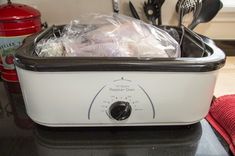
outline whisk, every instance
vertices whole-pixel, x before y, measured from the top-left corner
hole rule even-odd
[[[183,16],[191,12],[193,12],[195,17],[200,11],[202,2],[201,4],[201,1],[203,0],[178,0],[177,4],[176,5],[176,11],[179,15],[179,21],[178,26],[181,26],[182,24],[182,22]]]

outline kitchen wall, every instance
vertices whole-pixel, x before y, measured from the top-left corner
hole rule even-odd
[[[11,0],[14,2],[26,3],[37,8],[41,11],[42,15],[43,18],[50,23],[56,23],[60,24],[62,23],[66,23],[71,20],[78,17],[80,15],[91,12],[95,12],[108,13],[112,12],[112,0],[70,0],[64,1],[66,0]],[[173,23],[176,19],[174,16],[174,9],[176,1],[177,0],[167,0],[164,4],[163,13],[164,19],[163,17],[164,23],[169,23],[167,22]],[[129,7],[128,4],[129,0],[120,0],[120,5],[121,13],[125,14],[130,15]],[[145,18],[142,7],[144,0],[132,0],[132,1],[140,15]],[[7,0],[5,0],[0,0],[0,2],[3,2]]]
[[[62,0],[11,0],[14,2],[24,3],[33,6],[41,11],[43,21],[47,21],[50,24],[61,24],[68,23],[70,20],[75,19],[80,15],[91,12],[96,12],[107,13],[112,12],[112,0],[66,0],[68,1]],[[230,12],[222,12],[209,24],[203,24],[197,27],[196,31],[200,33],[208,36],[213,38],[226,39],[235,39],[235,32],[231,31],[235,25],[234,13],[230,11]],[[177,16],[175,12],[175,5],[178,0],[165,0],[162,10],[163,20],[163,24],[177,25]],[[142,6],[145,0],[131,0],[135,6],[140,15],[141,15],[142,19],[146,19],[143,12]],[[130,13],[128,4],[129,0],[120,0],[120,6],[121,11],[120,12],[127,15],[131,15]],[[191,20],[190,16],[185,18],[186,23]],[[3,3],[7,0],[0,0],[0,3]]]

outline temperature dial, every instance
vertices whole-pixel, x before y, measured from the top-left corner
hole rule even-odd
[[[124,120],[128,118],[130,116],[131,112],[131,104],[130,106],[129,102],[122,101],[119,101],[115,102],[110,106],[109,111],[112,118],[118,121]]]

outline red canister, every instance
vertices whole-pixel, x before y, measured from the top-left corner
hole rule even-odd
[[[16,49],[21,45],[24,38],[29,35],[37,32],[41,30],[41,18],[40,20],[41,15],[39,11],[29,6],[22,4],[11,3],[9,0],[7,4],[0,5],[0,51],[2,59],[3,67],[6,69],[15,69],[13,62],[14,54]]]
[[[39,11],[29,6],[22,4],[12,3],[8,0],[8,3],[0,5],[0,55],[2,60],[3,68],[1,77],[4,83],[12,109],[15,121],[18,126],[22,128],[29,128],[33,125],[26,113],[25,106],[21,90],[17,75],[14,64],[14,57],[15,51],[23,42],[24,38],[32,34],[40,31],[42,26],[41,21],[41,15]],[[1,64],[0,67],[1,69]]]

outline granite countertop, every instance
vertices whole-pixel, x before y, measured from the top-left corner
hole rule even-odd
[[[114,128],[50,128],[34,125],[32,129],[24,130],[17,127],[11,118],[4,119],[0,119],[1,124],[0,129],[0,146],[1,156],[54,156],[52,155],[61,156],[87,155],[92,156],[133,156],[146,156],[157,155],[166,156],[173,155],[177,156],[181,155],[192,156],[196,155],[201,156],[225,156],[229,155],[226,148],[225,149],[206,120],[203,120],[199,123],[190,126],[146,127],[136,127]]]
[[[145,156],[159,155],[164,156],[174,155],[177,156],[181,155],[192,156],[196,155],[201,156],[226,156],[230,155],[226,143],[219,137],[218,137],[205,119],[200,122],[189,126],[170,126],[136,127],[127,127],[80,128],[49,128],[38,125],[32,122],[21,113],[17,118],[8,106],[8,102],[6,94],[3,88],[2,82],[0,82],[0,99],[1,103],[0,107],[2,111],[0,114],[0,156],[69,156],[79,155],[98,156]]]

